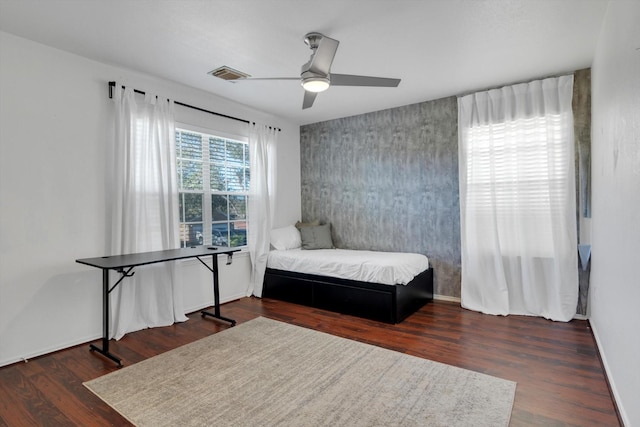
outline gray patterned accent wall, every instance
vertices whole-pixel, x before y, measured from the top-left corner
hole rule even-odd
[[[460,298],[461,274],[457,112],[457,98],[450,97],[437,100],[309,125],[301,127],[301,180],[303,221],[318,219],[331,223],[334,243],[339,248],[423,253],[427,255],[434,270],[435,294]],[[576,144],[576,173],[579,209],[587,214],[589,201],[588,191],[590,156],[590,69],[576,71],[574,79],[574,108]],[[588,273],[580,270],[580,294],[577,313],[586,313]]]
[[[309,125],[301,127],[301,165],[302,221],[318,219],[331,223],[335,246],[340,248],[422,253],[428,257],[434,269],[435,294],[460,297],[460,229],[458,173],[457,102],[455,96],[432,101]]]
[[[578,231],[580,237],[580,226],[582,218],[591,218],[591,212],[591,135],[591,69],[585,69],[574,72],[574,85],[572,107],[574,118],[575,159],[576,181],[576,199]],[[591,263],[589,262],[584,270],[579,265],[579,298],[577,308],[577,314],[587,315],[587,306]]]
[[[591,69],[578,70],[574,74],[574,83],[572,105],[574,116],[575,160],[575,168],[577,176],[576,184],[578,215],[578,219],[582,217],[587,218],[591,218],[591,199],[590,195],[591,183],[591,172],[590,174],[591,163]]]

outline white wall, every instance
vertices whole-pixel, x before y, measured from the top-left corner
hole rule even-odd
[[[609,4],[592,69],[592,190],[592,262],[590,291],[591,323],[624,423],[628,426],[640,426],[640,309],[640,278],[637,267],[640,256],[640,1],[612,0]]]
[[[292,223],[300,218],[299,127],[281,119],[192,88],[93,61],[4,33],[0,31],[0,366],[101,337],[101,271],[75,263],[75,259],[103,255],[106,249],[105,198],[105,152],[110,140],[112,117],[107,82],[111,80],[193,105],[236,117],[280,127],[277,158],[278,164],[276,226]],[[185,305],[190,312],[212,303],[211,274],[198,263],[186,261],[179,268],[185,287]],[[245,296],[249,278],[249,257],[245,254],[237,254],[231,267],[221,266],[222,301]],[[246,135],[246,125],[176,106],[177,121],[206,127],[228,133]]]

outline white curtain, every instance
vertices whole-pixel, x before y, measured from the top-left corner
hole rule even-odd
[[[575,315],[578,296],[577,248],[572,101],[573,76],[563,76],[476,93],[458,98],[459,116],[459,161],[462,263],[462,306],[469,309],[499,315],[516,314],[541,316],[552,320],[569,321]]]
[[[179,248],[179,220],[175,146],[174,105],[172,101],[147,94],[142,99],[130,87],[123,90],[117,85],[114,91],[115,117],[115,138],[109,154],[108,165],[109,171],[110,243],[109,252],[113,255]],[[174,264],[170,262],[135,268],[135,276],[126,278],[111,292],[111,337],[119,339],[126,333],[150,327],[170,325],[177,321],[185,321],[182,290],[174,279]],[[111,277],[112,284],[121,276],[112,272]]]
[[[250,165],[251,177],[248,208],[249,212],[248,243],[252,265],[251,280],[248,295],[262,296],[263,283],[270,246],[270,231],[272,227],[272,213],[274,209],[275,187],[275,153],[277,137],[277,129],[258,124],[251,124],[249,135]]]

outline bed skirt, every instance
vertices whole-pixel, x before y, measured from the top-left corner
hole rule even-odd
[[[429,268],[418,275],[406,285],[388,285],[356,281],[267,268],[265,275],[263,291],[263,297],[276,299],[341,313],[394,324],[399,323],[433,299],[433,269]]]

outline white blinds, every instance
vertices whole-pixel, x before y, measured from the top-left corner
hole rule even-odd
[[[561,217],[566,204],[565,191],[568,179],[573,179],[568,170],[572,147],[565,143],[567,136],[567,128],[561,124],[569,122],[565,113],[518,119],[508,122],[484,124],[465,128],[463,138],[467,139],[467,214],[479,221],[498,221],[506,224],[512,221],[522,226],[526,232],[525,237],[529,239],[530,251],[539,256],[552,256],[553,250],[552,228],[553,221]],[[517,253],[519,233],[502,233],[500,237],[500,248],[503,253]]]

